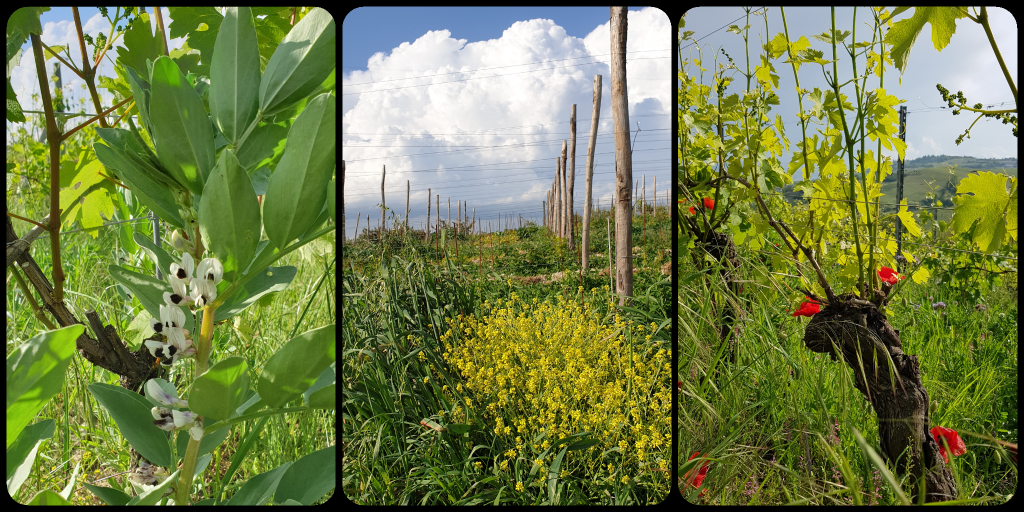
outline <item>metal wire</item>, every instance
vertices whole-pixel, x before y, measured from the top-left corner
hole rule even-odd
[[[148,217],[140,218],[122,221],[118,221],[102,224],[104,225],[88,228],[83,228],[74,230],[66,231],[61,231],[61,234],[65,234],[78,232],[98,229],[104,227],[126,223],[143,222],[151,222],[152,218]],[[37,238],[41,238],[48,237],[50,233],[44,233]]]

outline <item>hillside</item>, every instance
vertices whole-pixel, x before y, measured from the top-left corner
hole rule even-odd
[[[944,207],[952,207],[951,199],[961,179],[974,171],[1000,173],[1014,177],[1018,177],[1017,158],[994,159],[965,156],[931,155],[906,161],[904,171],[904,194],[912,211],[917,211],[916,205],[934,206],[934,200],[928,200],[927,195],[932,192],[936,199],[942,201]],[[896,176],[895,171],[882,183],[883,203],[895,203],[896,187]],[[802,197],[802,191],[793,191],[793,185],[788,185],[782,190],[789,202],[794,203]],[[950,210],[937,210],[938,219],[948,220],[952,214]],[[882,209],[884,213],[891,213],[896,210],[896,206],[883,204]],[[949,166],[954,166],[952,175]]]
[[[1000,159],[990,158],[977,158],[968,156],[930,155],[905,161],[905,169],[928,168],[938,167],[943,169],[948,165],[957,165],[959,169],[982,170],[991,170],[998,173],[998,169],[1003,168],[1008,170],[1017,168],[1017,158],[1004,158]]]

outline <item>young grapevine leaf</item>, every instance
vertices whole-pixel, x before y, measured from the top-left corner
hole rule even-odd
[[[972,241],[987,253],[999,248],[1002,244],[1005,235],[1009,234],[1011,239],[1017,240],[1017,190],[1015,178],[989,172],[977,174],[972,174],[963,179],[957,189],[958,196],[953,200],[956,204],[953,219],[954,231],[966,233],[977,220],[977,226],[974,231]]]
[[[903,198],[900,203],[900,208],[897,214],[901,221],[904,229],[913,237],[920,237],[921,233],[920,228],[915,221],[912,213],[908,210],[907,199]]]
[[[948,45],[952,36],[956,29],[956,19],[967,16],[961,7],[915,7],[913,17],[895,23],[885,36],[885,43],[893,46],[891,53],[896,68],[900,70],[901,74],[906,70],[909,53],[925,24],[931,23],[932,42],[935,48],[940,51]]]

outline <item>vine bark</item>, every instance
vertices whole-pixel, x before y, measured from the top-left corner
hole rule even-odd
[[[834,362],[840,358],[853,370],[855,386],[870,402],[877,415],[881,453],[899,474],[910,474],[910,488],[917,489],[923,478],[926,502],[937,502],[957,499],[957,484],[941,456],[938,445],[930,434],[928,393],[922,382],[917,356],[905,353],[897,330],[893,329],[883,312],[873,303],[858,299],[852,294],[844,294],[815,314],[805,330],[804,343],[810,351],[829,354]],[[875,291],[883,298],[887,290]]]

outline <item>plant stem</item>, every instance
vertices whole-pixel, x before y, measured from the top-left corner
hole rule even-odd
[[[862,297],[866,296],[863,262],[863,252],[859,236],[856,200],[856,181],[852,147],[853,141],[846,119],[838,82],[838,76],[836,42],[835,8],[834,5],[831,9],[832,19],[832,53],[833,77],[831,82],[836,98],[837,106],[842,124],[846,142],[849,165],[851,219],[853,223],[854,238],[855,238],[859,277],[858,284]]]
[[[256,117],[236,143],[233,146],[235,151],[237,152],[249,135],[255,129],[259,122],[263,119],[263,115],[262,111],[258,111]]]
[[[204,374],[208,368],[208,359],[214,326],[214,315],[217,307],[213,305],[206,305],[203,310],[202,328],[197,346],[196,362],[197,366],[196,372],[197,376]],[[190,433],[188,447],[184,459],[175,499],[177,504],[186,504],[193,474],[196,466],[200,441],[193,438]],[[203,418],[199,417],[197,421],[202,422]]]
[[[180,473],[175,496],[175,504],[182,505],[188,504],[190,489],[193,475],[195,471],[200,443],[200,441],[193,438],[189,435],[189,442]]]
[[[1017,102],[1017,88],[994,39],[989,23],[986,6],[982,6],[981,9],[980,21],[1001,68],[1014,97],[1015,106]]]
[[[197,352],[196,356],[197,366],[197,376],[201,375],[207,371],[208,367],[208,359],[211,347],[214,328],[214,320],[215,312],[218,306],[214,303],[205,306],[203,310],[203,314],[201,334],[197,346]]]

